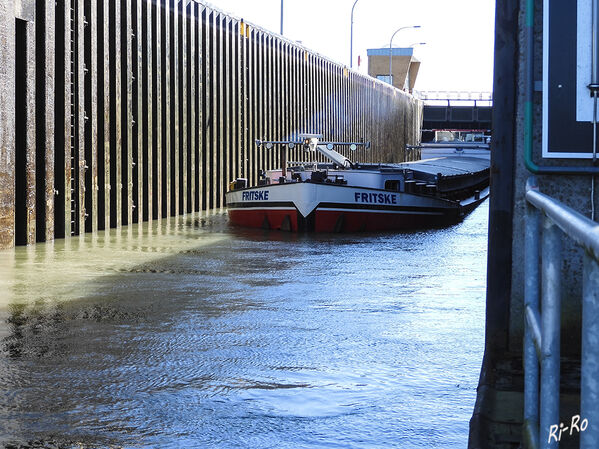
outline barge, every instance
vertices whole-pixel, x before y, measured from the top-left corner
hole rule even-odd
[[[458,222],[486,198],[489,192],[489,161],[480,158],[458,157],[445,157],[412,162],[387,164],[356,163],[333,149],[339,145],[348,145],[354,151],[360,143],[321,142],[318,135],[304,135],[302,141],[257,141],[258,145],[271,149],[275,145],[281,145],[281,169],[263,172],[257,186],[248,186],[247,179],[239,178],[232,182],[226,196],[229,219],[233,225],[290,231],[340,232],[383,231],[443,226]],[[286,149],[300,144],[306,152],[322,154],[329,162],[325,163],[313,162],[287,166]]]

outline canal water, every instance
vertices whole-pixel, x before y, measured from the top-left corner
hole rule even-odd
[[[107,448],[465,448],[483,351],[488,205],[486,201],[460,224],[444,229],[385,234],[307,235],[230,228],[224,213],[182,218],[107,233],[0,253],[0,444],[7,447]]]

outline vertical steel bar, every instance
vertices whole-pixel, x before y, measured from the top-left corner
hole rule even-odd
[[[273,118],[273,136],[277,139],[281,139],[281,124],[280,107],[281,103],[280,90],[280,82],[281,78],[279,50],[280,42],[276,36],[273,36],[271,52],[272,56],[272,63],[271,68],[273,92],[272,96]],[[280,164],[280,159],[279,157],[280,145],[273,146],[272,155],[272,169],[277,169]]]
[[[306,126],[305,131],[307,133],[314,133],[314,129],[312,123],[312,116],[313,112],[312,103],[312,98],[310,86],[312,85],[312,58],[310,54],[306,52],[305,75],[304,89],[305,91],[305,122]],[[308,154],[309,160],[314,160],[311,154]]]
[[[255,67],[256,73],[255,92],[256,104],[254,110],[256,114],[256,133],[259,139],[265,139],[266,137],[264,126],[265,102],[264,70],[264,34],[260,31],[255,31],[255,38],[256,42],[255,47]],[[265,168],[262,148],[258,148],[254,146],[255,155],[256,181],[259,171]]]
[[[3,163],[0,163],[0,248],[8,248],[14,246],[14,220],[15,202],[14,187],[15,179],[14,175],[15,159],[15,135],[14,131],[16,123],[14,103],[15,95],[15,60],[13,56],[15,52],[15,34],[14,1],[2,1],[0,5],[0,37],[3,41],[3,47],[0,53],[0,159]]]
[[[210,173],[211,177],[211,184],[209,188],[210,200],[209,208],[218,208],[217,186],[220,181],[218,170],[218,159],[220,156],[218,153],[217,130],[218,126],[218,88],[219,78],[217,75],[219,60],[219,56],[217,50],[218,35],[217,22],[220,22],[220,18],[217,12],[213,11],[211,14],[210,27],[211,83],[212,87],[211,94],[211,109],[210,113],[211,123],[211,129],[209,145],[210,145],[211,167]]]
[[[171,109],[171,179],[171,216],[175,216],[179,215],[179,203],[180,195],[179,186],[181,147],[180,137],[181,121],[179,106],[180,101],[179,96],[179,69],[179,0],[173,0],[171,7],[171,88],[170,96],[172,100]]]
[[[539,364],[530,329],[525,319],[524,349],[523,353],[524,375],[524,416],[525,432],[529,432],[528,438],[538,446],[539,404]],[[536,208],[527,203],[525,230],[525,245],[524,250],[525,256],[524,265],[525,279],[525,307],[529,307],[535,310],[539,311],[539,259],[541,226],[540,225],[540,214]]]
[[[144,196],[145,173],[147,172],[147,156],[143,156],[147,151],[148,146],[144,144],[144,124],[147,119],[147,108],[144,107],[146,103],[143,96],[144,88],[143,80],[144,76],[143,55],[145,50],[144,46],[142,4],[143,0],[135,0],[134,14],[136,19],[133,25],[133,38],[135,43],[134,50],[135,67],[134,82],[136,85],[136,97],[134,100],[136,103],[136,116],[133,117],[134,124],[133,128],[135,135],[136,145],[135,145],[137,157],[135,161],[136,199],[134,213],[134,222],[142,222],[144,219],[144,210],[147,208]]]
[[[228,182],[233,180],[237,177],[238,157],[239,153],[238,148],[237,131],[239,120],[238,110],[236,103],[238,97],[237,80],[237,49],[239,33],[238,32],[238,24],[236,20],[231,20],[228,28],[229,32],[229,69],[230,73],[229,78],[230,82],[229,95],[229,104],[228,108],[230,117],[229,121],[231,125],[229,128],[230,144],[230,163],[228,179],[225,180],[225,191],[227,191]]]
[[[182,2],[180,4],[180,22],[181,38],[180,42],[181,50],[180,54],[181,56],[180,66],[181,76],[181,114],[181,124],[182,128],[181,133],[181,156],[182,160],[180,178],[181,176],[180,189],[180,195],[181,197],[179,214],[186,214],[188,211],[189,188],[188,179],[189,152],[188,129],[189,124],[188,109],[189,94],[188,77],[188,66],[189,62],[187,57],[188,35],[188,30],[187,5]]]
[[[77,73],[75,87],[77,91],[76,98],[77,129],[76,133],[77,137],[77,158],[76,163],[79,167],[76,171],[76,183],[78,184],[76,193],[77,209],[77,234],[84,234],[86,217],[85,200],[86,193],[85,188],[85,173],[87,166],[85,156],[85,126],[86,122],[89,118],[85,109],[85,84],[84,80],[87,75],[85,65],[84,50],[85,46],[84,31],[84,24],[85,20],[84,11],[84,4],[83,0],[77,0],[76,20],[75,25],[77,29],[76,36],[75,50],[76,54],[76,64],[75,69]]]
[[[56,150],[64,152],[63,177],[64,193],[63,198],[63,216],[61,220],[64,222],[65,237],[70,237],[73,227],[71,221],[71,202],[72,198],[71,183],[71,171],[72,167],[71,158],[71,147],[74,143],[74,118],[71,109],[71,103],[75,94],[72,84],[74,76],[71,65],[71,54],[73,47],[71,32],[72,27],[75,22],[75,13],[69,1],[65,0],[64,4],[64,22],[65,26],[64,35],[64,59],[62,67],[64,74],[64,147]]]
[[[292,135],[292,88],[291,57],[292,47],[290,43],[286,43],[284,47],[285,63],[285,84],[284,88],[285,94],[285,101],[283,110],[285,119],[285,139],[291,139]],[[291,157],[290,151],[287,149],[288,157]]]
[[[560,370],[560,342],[561,278],[561,232],[557,226],[546,217],[543,222],[542,255],[542,352],[541,368],[540,441],[544,448],[558,448],[557,438],[551,438],[551,426],[559,424]]]
[[[272,51],[273,41],[272,36],[266,34],[264,50],[265,51],[264,68],[265,74],[264,78],[266,94],[266,99],[265,108],[266,112],[265,117],[265,126],[267,139],[271,140],[274,139],[274,125],[273,96],[272,56]],[[273,150],[267,150],[265,156],[266,162],[261,169],[268,170],[272,168]]]
[[[122,150],[123,146],[122,127],[122,108],[123,96],[122,92],[121,61],[121,41],[122,37],[121,32],[121,2],[117,0],[113,4],[114,13],[114,26],[111,31],[114,36],[114,57],[115,63],[114,86],[114,96],[112,100],[114,103],[115,113],[113,117],[113,127],[115,131],[115,140],[112,149],[112,161],[111,165],[114,170],[114,177],[115,181],[111,191],[114,196],[114,209],[111,211],[113,215],[111,223],[114,227],[120,228],[122,224],[122,195],[123,191],[122,166]]]
[[[132,151],[133,147],[132,116],[132,88],[133,84],[132,75],[132,46],[131,31],[132,17],[131,0],[124,0],[125,11],[123,11],[121,29],[123,48],[123,81],[125,92],[123,92],[123,131],[125,134],[122,158],[122,173],[124,184],[123,189],[123,224],[129,224],[132,222],[133,200],[132,194],[133,186],[133,164]]]
[[[216,92],[216,120],[217,138],[215,155],[216,159],[215,167],[218,167],[217,171],[215,208],[220,208],[223,206],[225,178],[226,174],[226,167],[228,163],[227,153],[225,145],[225,135],[224,112],[225,94],[224,90],[225,82],[225,69],[224,53],[226,30],[228,19],[223,15],[219,13],[216,19],[216,39],[215,44],[216,48],[215,57],[215,62],[218,76],[215,84]]]
[[[163,164],[162,168],[163,178],[163,186],[162,217],[169,217],[171,214],[172,201],[171,198],[172,192],[171,183],[172,153],[171,132],[172,120],[171,122],[172,106],[171,102],[172,92],[172,82],[171,53],[173,50],[171,46],[171,25],[172,3],[175,0],[166,0],[163,21],[164,21],[163,44],[164,51],[163,55],[164,73],[163,87],[164,107],[163,138],[162,158]]]
[[[88,170],[91,170],[91,187],[92,191],[87,193],[91,196],[91,211],[87,212],[91,215],[91,231],[96,234],[99,226],[98,221],[98,192],[99,188],[98,183],[98,131],[99,118],[98,115],[98,74],[99,66],[98,61],[99,57],[98,50],[98,4],[97,0],[90,0],[90,7],[91,16],[86,19],[90,28],[91,47],[90,51],[91,59],[88,73],[91,78],[91,90],[90,94],[91,98],[91,111],[89,111],[91,123],[90,129],[91,133],[91,150],[90,148],[91,160],[86,164],[89,166]]]
[[[325,139],[327,138],[329,131],[325,125],[324,102],[326,94],[325,77],[324,79],[325,72],[324,74],[325,61],[321,58],[319,58],[318,65],[318,91],[319,89],[318,98],[318,122],[320,131]]]
[[[280,84],[281,80],[280,51],[280,41],[277,37],[273,37],[271,50],[272,56],[272,64],[271,68],[273,89],[272,105],[274,113],[274,122],[273,137],[278,140],[282,139],[281,130],[281,118],[280,109],[281,103]],[[280,159],[279,154],[281,146],[277,145],[272,150],[273,155],[272,168],[275,169],[279,167],[280,163]]]
[[[173,0],[171,11],[171,42],[172,46],[171,51],[172,58],[171,75],[171,97],[173,102],[172,106],[171,121],[171,136],[172,142],[171,155],[171,187],[172,191],[171,216],[177,216],[180,212],[180,186],[181,150],[180,133],[181,127],[180,104],[180,48],[179,35],[180,31],[179,8],[180,2],[177,0]]]
[[[334,64],[328,61],[326,69],[327,94],[326,99],[326,106],[327,128],[328,134],[331,140],[335,140],[333,133],[334,133],[333,116],[332,105],[333,107],[332,100],[333,87],[332,80]]]
[[[16,150],[26,151],[26,166],[25,171],[26,175],[25,210],[26,215],[25,220],[25,244],[30,245],[36,243],[36,203],[37,189],[43,189],[44,185],[36,186],[36,178],[46,180],[43,174],[45,170],[45,165],[40,164],[36,165],[36,139],[42,139],[42,135],[36,135],[37,128],[36,107],[36,66],[43,61],[36,61],[36,24],[32,22],[26,22],[26,42],[24,43],[26,47],[26,81],[25,105],[26,111],[26,148],[16,148]],[[44,157],[40,162],[44,163]],[[18,195],[19,192],[14,192]]]
[[[162,127],[163,119],[163,75],[165,68],[163,64],[164,58],[163,32],[162,28],[163,16],[163,9],[160,3],[152,3],[153,17],[153,36],[154,40],[153,59],[153,89],[154,93],[153,106],[153,120],[155,124],[153,155],[153,205],[152,212],[153,218],[158,219],[162,218],[163,202],[163,167],[162,163],[163,157],[163,131]]]
[[[142,67],[141,71],[143,78],[143,92],[142,96],[143,110],[142,145],[142,149],[144,156],[144,166],[142,171],[143,181],[142,193],[143,197],[143,211],[140,216],[142,220],[153,221],[153,203],[154,198],[153,189],[153,180],[154,128],[154,101],[155,95],[153,78],[155,67],[153,55],[154,42],[152,20],[152,3],[145,0],[138,0],[142,6],[142,29],[143,33],[142,48]]]
[[[319,130],[317,122],[317,97],[318,93],[317,82],[317,57],[314,55],[310,55],[310,76],[308,88],[309,88],[310,104],[310,127],[312,133],[319,133]],[[321,162],[320,153],[315,154],[317,160]]]
[[[204,111],[205,111],[203,128],[204,130],[203,144],[204,152],[204,196],[205,200],[204,205],[204,209],[210,209],[214,207],[214,201],[215,181],[214,183],[215,172],[213,163],[214,143],[214,105],[213,84],[214,68],[212,64],[213,54],[214,30],[214,13],[205,7],[204,37],[205,47],[203,48],[204,56],[203,78],[205,79],[204,98]]]
[[[55,158],[55,116],[54,112],[56,72],[56,58],[55,54],[56,38],[55,34],[56,8],[54,0],[44,0],[43,34],[44,46],[44,59],[43,63],[44,79],[44,140],[43,144],[45,148],[44,160],[46,173],[45,180],[44,205],[37,205],[45,208],[45,223],[43,229],[38,229],[39,240],[49,241],[54,239],[55,228],[54,224],[55,192],[54,172]]]
[[[290,91],[291,99],[291,111],[292,119],[290,133],[291,131],[291,138],[297,139],[299,131],[300,102],[299,87],[300,82],[299,73],[299,49],[294,44],[291,48],[291,87]],[[298,161],[299,159],[297,146],[292,151],[292,155],[289,157],[294,161]]]
[[[338,66],[335,65],[333,68],[333,75],[332,73],[333,81],[333,109],[332,107],[334,140],[339,141],[341,140],[340,131],[340,123],[341,115],[339,109],[339,70]]]
[[[305,111],[306,107],[305,96],[305,71],[306,61],[305,59],[306,55],[305,51],[301,49],[298,56],[299,58],[298,64],[299,78],[298,94],[300,101],[299,100],[299,106],[298,129],[301,134],[307,132],[305,125]],[[306,155],[302,150],[302,156]]]
[[[596,259],[585,252],[583,274],[582,322],[581,389],[581,426],[585,425],[583,420],[587,420],[587,426],[580,434],[580,449],[593,449],[599,447],[599,265]]]
[[[204,52],[204,44],[206,35],[204,23],[204,6],[197,5],[196,9],[197,25],[196,31],[197,41],[197,54],[196,59],[197,63],[196,98],[198,99],[196,103],[197,109],[197,140],[196,144],[198,149],[196,157],[197,163],[197,195],[198,201],[197,210],[201,211],[206,208],[205,194],[206,186],[204,182],[204,175],[206,171],[206,166],[204,163],[206,156],[205,134],[206,129],[204,112],[206,105],[206,96],[202,94],[206,90],[205,76],[206,58]]]
[[[102,70],[101,74],[103,79],[102,94],[98,99],[102,101],[103,110],[101,110],[103,127],[100,131],[102,135],[103,148],[99,148],[103,153],[103,169],[100,175],[102,180],[101,191],[103,199],[103,203],[98,206],[103,209],[102,217],[104,219],[98,224],[100,229],[109,230],[111,223],[110,217],[111,207],[111,191],[111,165],[110,161],[111,155],[111,138],[110,134],[111,126],[111,102],[109,97],[111,92],[110,73],[110,25],[109,27],[110,10],[107,1],[101,3],[100,7],[102,11],[98,27],[102,29],[102,45],[103,49],[102,62]]]
[[[251,29],[248,52],[249,52],[248,58],[249,84],[249,108],[251,112],[249,148],[250,148],[250,171],[248,181],[255,185],[257,182],[257,168],[258,164],[257,157],[257,149],[254,143],[256,139],[261,138],[258,127],[258,117],[257,112],[259,99],[257,87],[258,80],[257,59],[257,55],[258,35],[256,29]]]
[[[230,131],[232,124],[232,118],[229,110],[231,90],[230,75],[231,71],[230,58],[230,26],[231,20],[227,17],[223,17],[220,29],[220,75],[219,84],[220,88],[219,125],[219,132],[220,136],[219,140],[220,146],[219,150],[221,165],[220,169],[221,177],[219,197],[219,207],[222,206],[221,202],[230,179],[229,174],[231,163],[231,148]]]
[[[253,54],[254,48],[254,38],[253,31],[246,22],[245,24],[244,59],[244,63],[243,67],[244,75],[244,96],[246,116],[245,128],[247,135],[245,153],[245,176],[249,183],[253,184],[254,169],[253,167],[254,161],[255,119],[254,108],[255,98],[253,86],[255,77],[254,72]]]
[[[196,123],[196,99],[197,91],[196,87],[197,53],[196,31],[198,19],[196,15],[197,5],[195,2],[190,2],[188,8],[189,8],[188,15],[189,26],[188,33],[188,57],[189,83],[188,88],[189,100],[189,113],[188,117],[189,137],[190,166],[189,168],[190,176],[188,180],[188,185],[190,197],[189,211],[193,213],[197,210],[196,189],[196,183],[197,170],[196,165],[199,161],[196,160],[197,144],[196,134],[197,130]]]
[[[240,154],[240,176],[249,180],[248,169],[248,151],[249,147],[248,143],[249,135],[249,109],[247,96],[248,94],[248,76],[249,72],[247,62],[247,44],[248,40],[247,27],[243,20],[240,23],[240,32],[239,63],[238,76],[240,77],[239,86],[239,106],[241,115],[240,128],[240,137],[241,141]]]
[[[234,108],[238,119],[236,121],[236,167],[234,171],[234,177],[244,177],[244,161],[243,163],[245,145],[244,142],[244,136],[245,112],[243,98],[242,61],[243,63],[243,42],[244,38],[242,34],[243,22],[238,22],[234,30],[235,54],[235,103]]]

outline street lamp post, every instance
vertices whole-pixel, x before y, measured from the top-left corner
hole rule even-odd
[[[281,0],[281,9],[280,26],[280,34],[283,35],[283,18],[284,4],[284,0]]]
[[[350,68],[354,67],[353,66],[353,21],[354,9],[356,5],[356,3],[360,0],[355,0],[352,7],[351,14],[350,35]]]
[[[393,85],[392,68],[392,44],[394,36],[400,31],[406,29],[413,29],[420,28],[419,24],[414,26],[411,26],[401,27],[395,31],[391,37],[390,41],[389,50],[389,80],[391,85]]]

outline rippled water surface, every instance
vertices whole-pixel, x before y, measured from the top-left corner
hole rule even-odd
[[[258,230],[230,229],[225,214],[191,217],[107,234],[0,253],[0,443],[7,447],[290,448],[465,448],[483,350],[488,208],[486,202],[460,224],[450,228],[397,234],[300,235]]]

